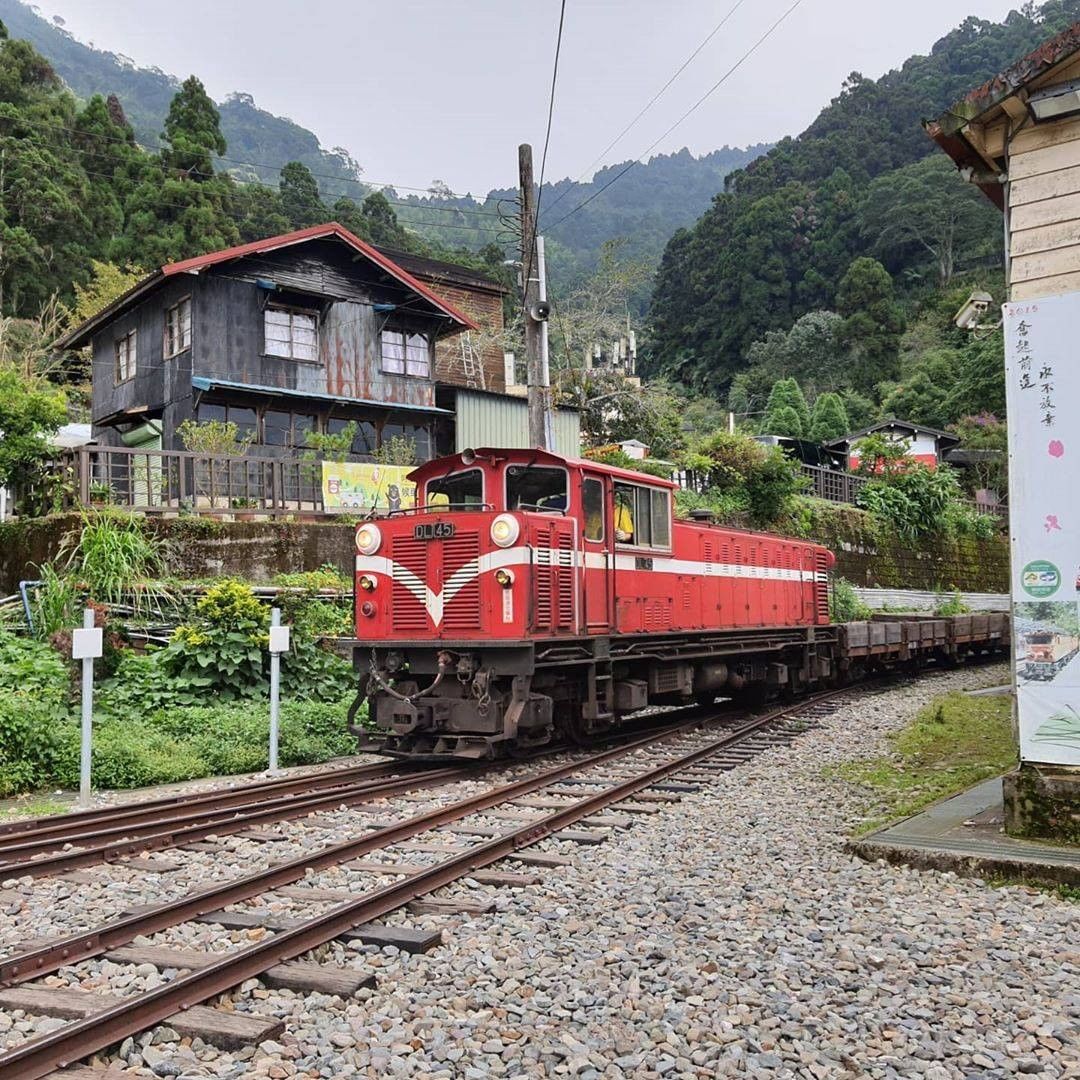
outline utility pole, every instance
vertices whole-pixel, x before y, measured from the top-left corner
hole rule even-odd
[[[528,143],[519,147],[519,167],[522,282],[524,305],[524,320],[527,366],[528,433],[530,446],[545,449],[552,449],[546,431],[545,418],[548,390],[543,369],[542,342],[542,325],[546,319],[546,298],[541,295],[540,268],[535,241],[536,230],[532,149]]]

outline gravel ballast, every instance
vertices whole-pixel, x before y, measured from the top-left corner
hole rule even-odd
[[[842,850],[865,794],[827,772],[826,766],[883,751],[885,738],[938,693],[988,683],[988,668],[937,676],[847,704],[789,747],[777,747],[655,814],[642,814],[597,847],[547,840],[536,849],[571,856],[574,865],[543,870],[543,885],[509,889],[461,881],[438,895],[495,899],[496,911],[475,918],[396,914],[386,921],[445,929],[444,946],[422,956],[332,942],[323,955],[378,974],[380,985],[349,1000],[247,986],[235,996],[235,1009],[286,1018],[278,1040],[228,1054],[196,1042],[181,1046],[167,1028],[126,1043],[118,1063],[122,1075],[255,1077],[430,1076],[476,1080],[491,1076],[672,1077],[1002,1077],[1016,1074],[1080,1078],[1080,906],[1034,890],[862,862]],[[211,947],[211,927],[171,931],[173,943]],[[0,1033],[11,1019],[10,1037],[44,1030],[18,1014],[0,1015]],[[332,871],[310,884],[336,886],[342,873]],[[136,986],[154,973],[133,971]]]

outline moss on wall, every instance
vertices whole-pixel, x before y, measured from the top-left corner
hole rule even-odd
[[[1009,835],[1047,840],[1074,845],[1080,844],[1080,769],[1061,766],[1039,766],[1025,763],[1003,778],[1003,788],[1006,830]]]
[[[1002,535],[985,541],[967,537],[928,538],[917,549],[878,526],[870,515],[853,507],[806,500],[780,530],[814,540],[830,548],[837,556],[836,573],[860,586],[945,591],[955,588],[972,592],[1008,592],[1008,542]],[[170,570],[179,576],[194,577],[237,575],[258,583],[268,582],[276,573],[310,570],[328,562],[350,576],[354,567],[353,525],[334,522],[298,522],[270,521],[226,522],[214,517],[147,518],[147,527],[168,541]],[[70,514],[0,524],[0,587],[6,594],[14,591],[19,580],[37,575],[35,567],[54,559],[65,534],[80,527],[80,516]]]
[[[834,552],[837,559],[835,573],[862,587],[899,588],[948,591],[956,588],[968,592],[1009,592],[1009,549],[1007,537],[1001,534],[986,540],[968,536],[946,536],[925,538],[916,546],[898,537],[865,511],[849,506],[806,499],[786,525],[796,534],[819,542]]]

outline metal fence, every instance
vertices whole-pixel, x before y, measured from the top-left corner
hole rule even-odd
[[[79,506],[112,505],[149,512],[188,511],[203,514],[232,513],[248,511],[267,514],[324,513],[321,462],[307,459],[207,454],[182,451],[148,450],[118,447],[85,447],[63,454],[62,465],[72,476],[72,498]]]

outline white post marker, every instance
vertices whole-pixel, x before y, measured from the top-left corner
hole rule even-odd
[[[270,666],[270,701],[269,772],[274,775],[279,771],[278,764],[280,684],[280,670],[281,654],[288,651],[290,647],[290,627],[280,625],[280,608],[274,607],[271,611],[271,623],[269,633]]]
[[[103,630],[95,627],[95,612],[88,607],[84,612],[83,628],[72,630],[72,659],[82,661],[81,728],[80,785],[79,805],[84,808],[90,807],[91,796],[93,672],[94,660],[103,656]]]

